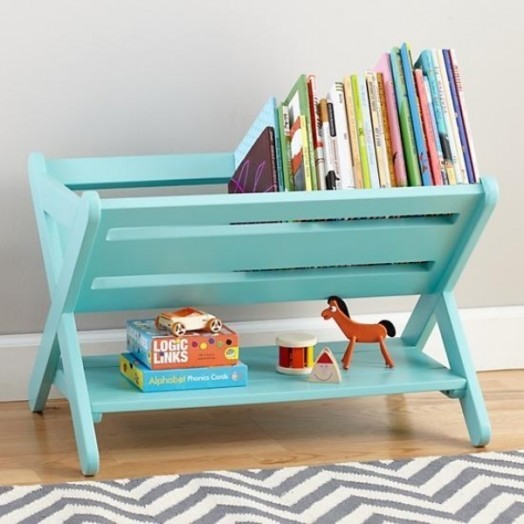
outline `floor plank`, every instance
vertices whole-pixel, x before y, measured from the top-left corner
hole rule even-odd
[[[481,372],[479,376],[493,428],[493,439],[486,448],[473,448],[470,443],[458,401],[433,393],[247,406],[138,413],[108,414],[96,427],[101,457],[101,468],[96,480],[191,472],[220,469],[261,468],[436,455],[450,455],[489,450],[524,449],[524,370]],[[52,400],[43,414],[31,414],[25,402],[0,403],[0,485],[35,483],[52,483],[85,479],[80,472],[68,406],[64,400]]]

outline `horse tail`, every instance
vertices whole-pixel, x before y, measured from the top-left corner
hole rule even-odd
[[[383,320],[379,322],[379,324],[385,327],[387,332],[387,336],[394,337],[396,334],[396,330],[392,322],[388,320]]]

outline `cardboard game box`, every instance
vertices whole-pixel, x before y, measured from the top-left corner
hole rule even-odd
[[[122,374],[137,387],[144,392],[154,392],[199,389],[234,387],[246,386],[248,377],[247,366],[240,362],[234,365],[215,367],[190,368],[163,370],[153,370],[149,368],[133,355],[129,353],[124,353],[119,356],[119,367]]]
[[[199,332],[200,331],[188,332],[181,336],[174,336],[156,328],[154,318],[145,320],[131,320],[127,322],[127,349],[148,367],[153,370],[194,368],[215,366],[229,366],[237,364],[239,357],[238,335],[227,327],[223,326],[219,333]]]

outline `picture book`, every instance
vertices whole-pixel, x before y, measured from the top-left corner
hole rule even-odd
[[[382,74],[384,86],[384,91],[391,142],[393,169],[394,169],[396,186],[403,187],[407,185],[407,175],[399,120],[395,90],[391,69],[390,54],[385,51],[381,56],[374,70]]]
[[[321,135],[324,149],[325,167],[325,179],[324,184],[326,189],[331,190],[337,189],[337,184],[339,180],[338,171],[338,162],[336,146],[336,132],[333,119],[330,119],[330,113],[327,100],[324,98],[319,101],[319,117],[321,125]]]
[[[325,166],[324,149],[321,134],[321,126],[318,109],[318,100],[316,82],[316,76],[311,74],[307,76],[308,97],[312,122],[312,129],[314,153],[316,176],[316,189],[326,189],[325,184],[325,174],[326,176]]]
[[[349,134],[352,165],[356,188],[364,188],[362,171],[358,141],[358,131],[356,117],[355,106],[350,76],[346,76],[343,81],[344,93],[346,106],[348,134]]]
[[[380,98],[378,86],[378,80],[375,72],[369,71],[365,73],[365,79],[367,85],[371,119],[377,164],[380,187],[391,187],[387,154],[386,144],[380,104]]]
[[[424,79],[423,73],[421,69],[414,69],[415,84],[419,100],[422,124],[427,145],[429,162],[430,169],[434,185],[442,185],[441,164],[437,148],[438,137],[434,133],[434,127],[430,110]]]
[[[387,159],[389,182],[388,187],[397,187],[393,163],[393,157],[391,139],[388,120],[383,75],[381,72],[375,72],[378,86],[380,112],[386,150]]]
[[[298,116],[294,121],[291,127],[289,136],[291,159],[291,169],[290,176],[294,191],[308,191],[312,190],[309,167],[309,159],[307,145],[306,126],[304,116]]]
[[[250,149],[246,154],[234,173],[228,184],[228,193],[250,193],[271,192],[278,191],[278,180],[276,154],[275,136],[275,132],[273,127],[268,126],[263,130]]]
[[[392,76],[393,76],[402,140],[408,180],[409,186],[421,186],[420,164],[418,160],[416,144],[413,129],[411,114],[401,58],[399,47],[394,47],[390,53]]]
[[[119,368],[122,375],[143,392],[175,391],[233,387],[242,387],[247,385],[248,377],[248,369],[246,365],[240,362],[230,366],[208,367],[177,369],[151,370],[131,353],[124,353],[119,356]]]
[[[307,76],[303,74],[297,80],[287,97],[283,102],[288,111],[290,128],[292,128],[298,118],[302,117],[302,124],[305,130],[305,139],[302,145],[305,164],[304,165],[304,171],[306,179],[306,190],[316,189],[316,172],[314,158],[314,150],[312,128],[312,118],[310,112],[310,108],[307,81]]]
[[[439,73],[441,78],[442,86],[443,106],[445,107],[444,114],[448,131],[453,162],[456,179],[456,183],[468,183],[464,159],[462,151],[456,118],[451,97],[449,81],[446,68],[442,50],[440,49],[434,49],[434,60],[438,65]]]
[[[289,120],[289,116],[287,108],[284,104],[280,104],[277,109],[277,114],[279,133],[281,138],[280,143],[280,149],[282,161],[281,168],[282,166],[282,180],[283,186],[280,188],[286,191],[293,191],[292,181],[290,177],[291,165],[290,147],[289,136],[290,131]]]
[[[357,137],[362,175],[363,183],[363,188],[371,188],[371,182],[367,149],[362,106],[359,82],[357,74],[352,74],[350,77],[354,104],[357,129]]]
[[[353,174],[350,145],[347,121],[346,107],[342,82],[335,82],[331,87],[327,96],[328,100],[332,105],[336,131],[336,146],[338,153],[339,165],[340,189],[351,189],[355,188],[355,183]]]
[[[380,184],[378,172],[378,168],[374,140],[369,101],[366,81],[364,75],[358,75],[358,84],[360,95],[361,112],[363,121],[365,142],[369,171],[370,188],[379,188]]]
[[[455,177],[451,151],[450,144],[439,91],[439,85],[437,81],[436,68],[433,62],[433,56],[431,50],[427,49],[422,51],[415,63],[415,68],[421,68],[428,81],[433,109],[441,147],[445,165],[445,170],[442,174],[444,184],[454,183]]]
[[[235,169],[238,167],[261,134],[268,126],[273,128],[274,132],[275,156],[278,185],[278,190],[284,190],[282,155],[280,142],[281,138],[278,116],[276,98],[272,97],[267,100],[260,112],[257,116],[250,128],[234,152]]]
[[[432,185],[433,181],[430,169],[428,154],[419,105],[416,88],[414,83],[413,68],[413,64],[410,47],[405,41],[400,47],[400,54],[409,107],[419,166],[422,185]]]
[[[212,333],[193,331],[180,336],[174,336],[165,331],[156,328],[154,319],[146,319],[144,320],[131,320],[126,323],[127,345],[127,350],[143,362],[145,366],[154,370],[167,369],[234,365],[238,362],[239,350],[238,335],[224,325],[219,333]]]
[[[448,49],[443,49],[442,51],[447,72],[451,95],[455,119],[456,119],[460,142],[465,165],[468,183],[475,183],[475,178],[470,150],[467,137],[466,129],[461,109],[460,102],[455,79],[455,75],[451,58],[451,51]]]
[[[459,100],[461,112],[465,130],[471,160],[472,174],[472,178],[469,182],[473,183],[478,181],[478,173],[476,152],[474,146],[473,136],[471,130],[468,111],[467,110],[462,80],[455,51],[450,48],[449,53],[453,70],[455,83]]]

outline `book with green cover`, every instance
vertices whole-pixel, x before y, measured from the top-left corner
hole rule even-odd
[[[307,75],[302,74],[297,80],[283,103],[287,108],[289,116],[289,124],[291,129],[298,117],[304,117],[307,139],[302,146],[307,149],[305,156],[308,160],[308,165],[306,171],[307,178],[306,183],[306,188],[316,190],[317,188],[317,180],[315,163],[314,158],[314,149],[312,129],[312,117],[310,113],[310,108],[307,81]]]
[[[390,53],[392,74],[393,76],[396,96],[405,159],[409,184],[411,186],[421,186],[421,176],[410,110],[404,75],[399,48],[395,46]]]
[[[351,86],[355,111],[356,123],[358,138],[357,140],[360,157],[360,161],[363,185],[364,188],[371,188],[371,180],[368,159],[363,117],[362,112],[362,108],[359,85],[357,74],[350,75]]]

